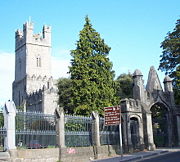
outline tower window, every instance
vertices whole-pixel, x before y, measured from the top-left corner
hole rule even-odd
[[[20,57],[18,61],[19,63],[19,70],[21,70],[21,63],[22,65]]]
[[[36,63],[37,67],[41,67],[41,58],[39,57],[36,58]]]

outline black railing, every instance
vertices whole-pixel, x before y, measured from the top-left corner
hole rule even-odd
[[[118,126],[105,126],[104,122],[104,118],[100,118],[100,126],[99,124],[100,130],[100,141],[101,145],[115,145],[119,144],[119,130]]]
[[[68,147],[74,147],[91,146],[92,144],[92,118],[90,117],[79,116],[65,115],[65,145]]]
[[[44,114],[40,112],[23,112],[19,111],[16,116],[16,145],[17,147],[34,148],[42,148],[47,147],[56,146],[56,138],[55,121],[55,117],[54,115]]]

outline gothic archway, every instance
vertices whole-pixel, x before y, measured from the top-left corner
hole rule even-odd
[[[151,109],[152,115],[152,124],[153,132],[154,142],[157,147],[163,147],[168,146],[169,142],[168,143],[169,139],[168,127],[169,113],[167,108],[164,104],[160,103],[156,103],[151,107],[150,111]]]
[[[137,118],[135,117],[131,117],[130,119],[130,123],[131,137],[132,145],[134,150],[139,149],[140,144],[140,140],[139,136],[140,138],[139,133],[139,123]]]

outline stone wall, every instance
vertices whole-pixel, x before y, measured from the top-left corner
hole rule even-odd
[[[66,148],[62,148],[61,153],[61,161],[64,162],[87,162],[96,158],[97,159],[104,158],[109,156],[113,156],[119,154],[119,149],[117,146],[113,146],[103,145],[105,146],[93,147],[86,147]],[[45,149],[23,149],[11,150],[9,151],[10,157],[11,162],[56,162],[59,160],[59,148],[47,148]]]

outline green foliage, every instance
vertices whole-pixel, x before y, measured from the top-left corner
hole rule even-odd
[[[117,78],[115,82],[116,84],[116,97],[117,95],[120,99],[127,98],[132,98],[133,96],[133,83],[132,74],[128,73],[130,74],[124,74],[126,73],[122,74]]]
[[[19,110],[24,111],[24,106],[22,105],[18,106],[16,106],[16,109]]]
[[[165,146],[167,141],[167,126],[168,122],[166,117],[167,115],[167,109],[162,105],[156,105],[158,104],[155,105],[151,108],[152,116],[153,131],[155,143],[158,146]]]
[[[161,71],[165,71],[166,73],[166,74],[170,75],[171,78],[173,78],[173,84],[175,91],[175,95],[176,103],[179,104],[180,104],[179,95],[180,97],[180,19],[178,19],[175,27],[173,31],[174,32],[169,32],[166,37],[164,41],[161,43],[161,47],[163,50],[163,54],[159,57],[161,57],[159,68]]]
[[[58,92],[59,98],[58,102],[60,107],[63,107],[65,112],[69,114],[73,114],[72,106],[71,104],[72,88],[72,83],[71,79],[67,78],[60,78],[58,81]]]
[[[65,130],[68,131],[85,131],[86,130],[84,126],[82,125],[84,124],[79,123],[72,122],[68,123],[65,123]]]
[[[47,148],[56,148],[56,146],[52,145],[48,145]]]
[[[0,113],[0,127],[3,127],[4,125],[4,118],[3,113]]]
[[[154,141],[156,146],[161,147],[165,146],[164,141],[165,141],[165,137],[163,136],[154,136]]]
[[[70,72],[72,81],[72,97],[71,104],[73,105],[74,111],[77,114],[86,115],[90,115],[92,111],[97,110],[101,115],[103,112],[103,107],[107,106],[111,106],[116,104],[115,91],[115,85],[113,80],[114,76],[114,71],[112,71],[112,64],[109,60],[108,55],[110,50],[109,46],[105,44],[104,40],[100,38],[100,34],[93,29],[88,17],[85,17],[85,23],[84,28],[80,31],[79,38],[76,49],[71,51],[71,55],[73,58],[71,62]]]
[[[175,87],[174,90],[174,95],[176,104],[180,105],[180,89],[179,89]]]

